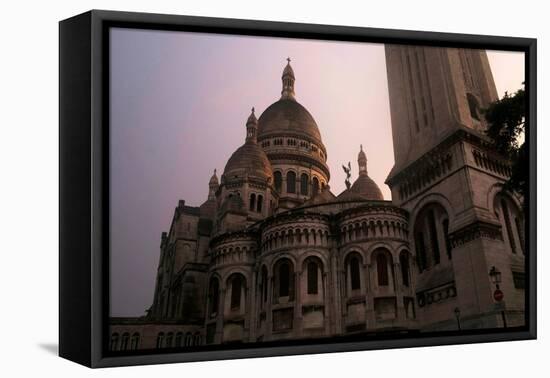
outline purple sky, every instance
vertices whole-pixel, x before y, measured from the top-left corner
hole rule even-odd
[[[384,181],[393,164],[393,153],[383,44],[375,44],[316,41],[125,29],[112,29],[111,37],[111,316],[140,316],[152,302],[161,231],[167,231],[178,199],[184,199],[188,205],[197,206],[207,199],[208,181],[215,167],[221,173],[230,154],[244,142],[246,120],[253,105],[258,117],[266,107],[280,98],[282,71],[289,55],[296,77],[296,99],[308,109],[317,122],[328,153],[328,164],[331,170],[330,189],[337,195],[345,188],[342,164],[352,161],[352,181],[357,177],[357,155],[361,143],[367,155],[369,175],[378,183],[386,200],[392,197]],[[488,52],[499,95],[517,90],[524,79],[524,59],[522,53]]]

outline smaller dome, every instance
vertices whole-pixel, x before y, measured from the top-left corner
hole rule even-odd
[[[366,174],[360,174],[359,176],[350,188],[349,192],[360,195],[361,196],[368,200],[379,200],[383,202],[384,198],[380,189],[378,185]]]
[[[367,165],[367,158],[361,144],[358,157],[359,176],[358,177],[350,188],[344,191],[338,198],[342,200],[378,200],[383,201],[384,199],[381,191],[377,184],[368,176]]]
[[[262,148],[255,143],[245,143],[232,154],[227,163],[224,170],[224,176],[227,178],[231,178],[235,176],[242,177],[247,175],[253,177],[264,179],[271,179],[273,175],[272,168],[268,158]]]
[[[269,160],[266,154],[263,150],[257,143],[256,135],[258,122],[254,113],[254,108],[251,109],[251,114],[248,118],[246,126],[247,132],[245,143],[233,153],[227,162],[224,170],[224,174],[225,179],[240,178],[247,176],[258,178],[266,180],[271,180],[273,176],[272,168]]]

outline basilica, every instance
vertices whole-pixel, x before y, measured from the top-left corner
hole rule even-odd
[[[395,163],[385,183],[391,188],[392,200],[384,199],[378,184],[369,177],[367,153],[357,144],[357,178],[342,193],[331,192],[328,153],[313,115],[298,100],[295,90],[296,77],[289,59],[282,73],[281,97],[257,117],[254,107],[242,126],[243,144],[230,156],[221,175],[215,171],[205,187],[205,201],[197,207],[179,199],[168,230],[162,234],[153,302],[143,317],[110,319],[110,347],[111,351],[164,348],[182,348],[216,344],[249,343],[414,332],[446,331],[523,326],[525,322],[524,265],[525,251],[522,197],[502,190],[511,170],[507,158],[498,154],[484,132],[487,126],[481,110],[498,99],[486,52],[481,50],[385,45]],[[492,295],[497,288],[505,295],[503,301]]]

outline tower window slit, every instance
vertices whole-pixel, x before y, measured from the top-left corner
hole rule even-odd
[[[501,206],[505,221],[505,225],[509,242],[511,249],[513,253],[516,253],[516,246],[511,226],[511,224],[509,212],[506,202],[503,200],[501,200]]]
[[[433,210],[429,212],[429,214],[428,219],[430,231],[431,246],[432,248],[433,258],[434,264],[439,264],[440,262],[440,257],[439,244],[436,225],[434,212]]]

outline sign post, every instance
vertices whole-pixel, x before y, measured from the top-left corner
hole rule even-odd
[[[498,288],[494,291],[493,296],[494,300],[500,305],[503,325],[504,328],[507,328],[507,324],[506,320],[504,307],[502,302],[504,297],[504,295],[502,291],[497,287]]]

